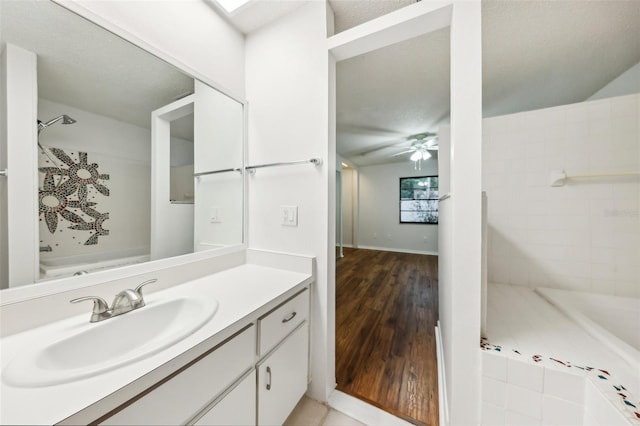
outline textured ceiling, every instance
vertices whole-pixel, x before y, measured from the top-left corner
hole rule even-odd
[[[483,115],[487,117],[584,101],[616,77],[640,61],[640,1],[583,1],[510,1],[486,0],[482,2],[483,36]],[[445,30],[337,63],[337,152],[357,165],[364,165],[406,160],[406,157],[390,157],[393,153],[401,151],[407,144],[360,155],[378,147],[392,145],[405,137],[419,132],[436,130],[438,125],[449,121],[449,38]],[[336,33],[413,3],[409,1],[356,1],[330,0],[335,13]]]
[[[161,60],[82,18],[49,1],[33,0],[1,0],[0,25],[2,41],[12,43],[38,54],[38,88],[40,97],[150,129],[150,112],[169,103],[176,97],[193,90],[193,79]],[[187,139],[192,138],[193,131],[183,127],[177,136]]]
[[[640,0],[509,1],[486,0],[482,2],[483,22],[483,112],[485,117],[583,101],[640,60]],[[38,54],[40,92],[45,98],[149,128],[149,112],[193,89],[193,81],[169,65],[48,1],[30,0],[1,0],[1,40],[18,44]],[[361,156],[357,155],[416,133],[436,130],[439,123],[447,123],[449,112],[449,36],[444,30],[338,63],[337,141],[339,153],[360,165],[391,161],[402,161],[402,157],[390,157],[396,147]],[[411,4],[413,0],[329,0],[335,15],[336,33]],[[245,24],[244,31],[248,32],[292,10],[304,2],[261,1],[254,4],[232,19]]]
[[[334,12],[334,31],[336,34],[345,30],[356,26],[373,19],[382,16],[405,6],[416,3],[416,0],[328,0]]]
[[[584,101],[609,82],[640,61],[640,1],[500,1],[483,1],[483,116],[492,116]]]
[[[337,63],[337,134],[338,152],[358,165],[374,164],[389,161],[403,161],[403,157],[390,157],[394,154],[406,149],[408,142],[397,146],[389,146],[400,142],[410,135],[427,132],[437,132],[439,123],[448,118],[450,93],[449,80],[449,32],[447,28],[433,33],[413,39],[347,60]],[[362,156],[356,155],[362,152],[369,152]]]

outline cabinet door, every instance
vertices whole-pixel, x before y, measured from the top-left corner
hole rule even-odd
[[[273,352],[258,365],[258,425],[282,425],[307,389],[308,355],[308,323],[305,321]]]
[[[256,406],[255,402],[256,392],[256,374],[253,370],[249,375],[242,380],[236,387],[199,419],[193,424],[197,426],[221,426],[225,425],[232,426],[239,426],[254,425],[256,421]]]

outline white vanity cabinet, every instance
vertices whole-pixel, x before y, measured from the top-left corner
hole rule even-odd
[[[282,424],[294,408],[307,389],[309,357],[309,289],[305,288],[258,318],[259,313],[243,329],[131,400],[100,423],[104,425],[222,425],[275,425]]]
[[[257,365],[258,379],[258,390],[257,394],[258,402],[258,425],[281,425],[286,419],[306,391],[308,380],[309,342],[309,325],[308,321],[309,307],[309,291],[306,290],[266,315],[259,320],[259,355],[263,356]]]

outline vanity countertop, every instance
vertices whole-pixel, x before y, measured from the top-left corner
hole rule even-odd
[[[95,376],[63,384],[41,387],[15,387],[2,382],[0,397],[0,424],[56,424],[72,416],[75,423],[91,421],[121,404],[232,335],[311,283],[313,279],[312,273],[297,272],[252,264],[245,264],[144,296],[148,306],[182,296],[195,295],[199,298],[215,298],[219,303],[217,312],[206,324],[189,336],[169,347],[132,363]],[[65,327],[74,329],[91,327],[89,320],[91,307],[88,303],[86,314],[69,318],[3,338],[0,345],[2,370],[17,356],[51,341],[54,331]]]

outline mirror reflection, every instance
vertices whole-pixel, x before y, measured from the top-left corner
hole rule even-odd
[[[193,141],[194,115],[192,112],[183,117],[173,120],[170,124],[170,201],[173,203],[194,203],[194,145]]]
[[[225,169],[242,170],[243,105],[96,25],[48,0],[2,0],[0,5],[3,93],[2,150],[9,176],[0,180],[6,211],[1,215],[3,268],[1,288],[15,287],[43,280],[63,278],[188,253],[242,243],[243,179],[240,171],[218,172]]]

